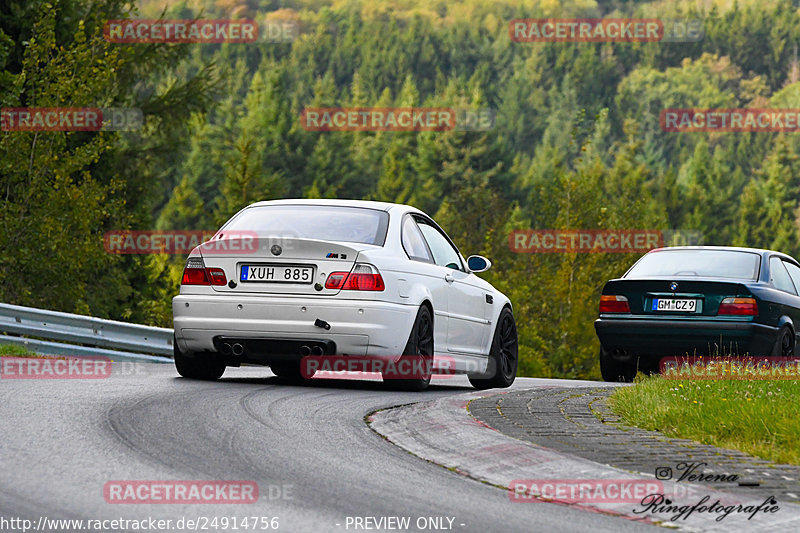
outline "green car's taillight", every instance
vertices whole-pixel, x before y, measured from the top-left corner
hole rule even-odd
[[[719,307],[718,315],[733,315],[758,316],[758,308],[756,300],[754,298],[746,297],[729,297],[723,299]]]
[[[625,296],[617,295],[601,295],[599,306],[599,313],[630,313],[630,309],[628,300]]]

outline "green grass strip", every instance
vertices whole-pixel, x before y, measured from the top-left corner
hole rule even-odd
[[[800,382],[793,380],[689,380],[665,379],[659,375],[638,380],[633,386],[618,389],[610,398],[609,405],[627,424],[649,430],[657,430],[670,437],[689,439],[723,448],[734,449],[774,462],[800,465],[800,418],[797,413],[800,402]]]

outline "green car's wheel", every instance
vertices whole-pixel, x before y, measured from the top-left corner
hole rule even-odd
[[[788,326],[783,326],[778,335],[775,346],[774,346],[772,355],[778,357],[791,357],[795,355],[795,338],[792,329]]]
[[[600,351],[600,369],[603,380],[607,382],[632,382],[637,372],[637,368],[636,359],[629,362],[621,362],[614,359],[610,353],[601,346]]]

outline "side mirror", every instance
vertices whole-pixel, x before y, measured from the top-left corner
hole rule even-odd
[[[467,264],[470,271],[476,273],[483,272],[487,270],[491,267],[491,262],[487,258],[477,255],[471,255],[467,260]]]

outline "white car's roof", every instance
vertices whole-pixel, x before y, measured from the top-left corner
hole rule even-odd
[[[251,207],[273,205],[320,205],[331,206],[354,207],[369,208],[388,211],[397,209],[402,212],[410,211],[421,212],[418,209],[408,205],[385,202],[342,199],[282,199],[280,200],[273,200],[256,202],[247,207]]]

